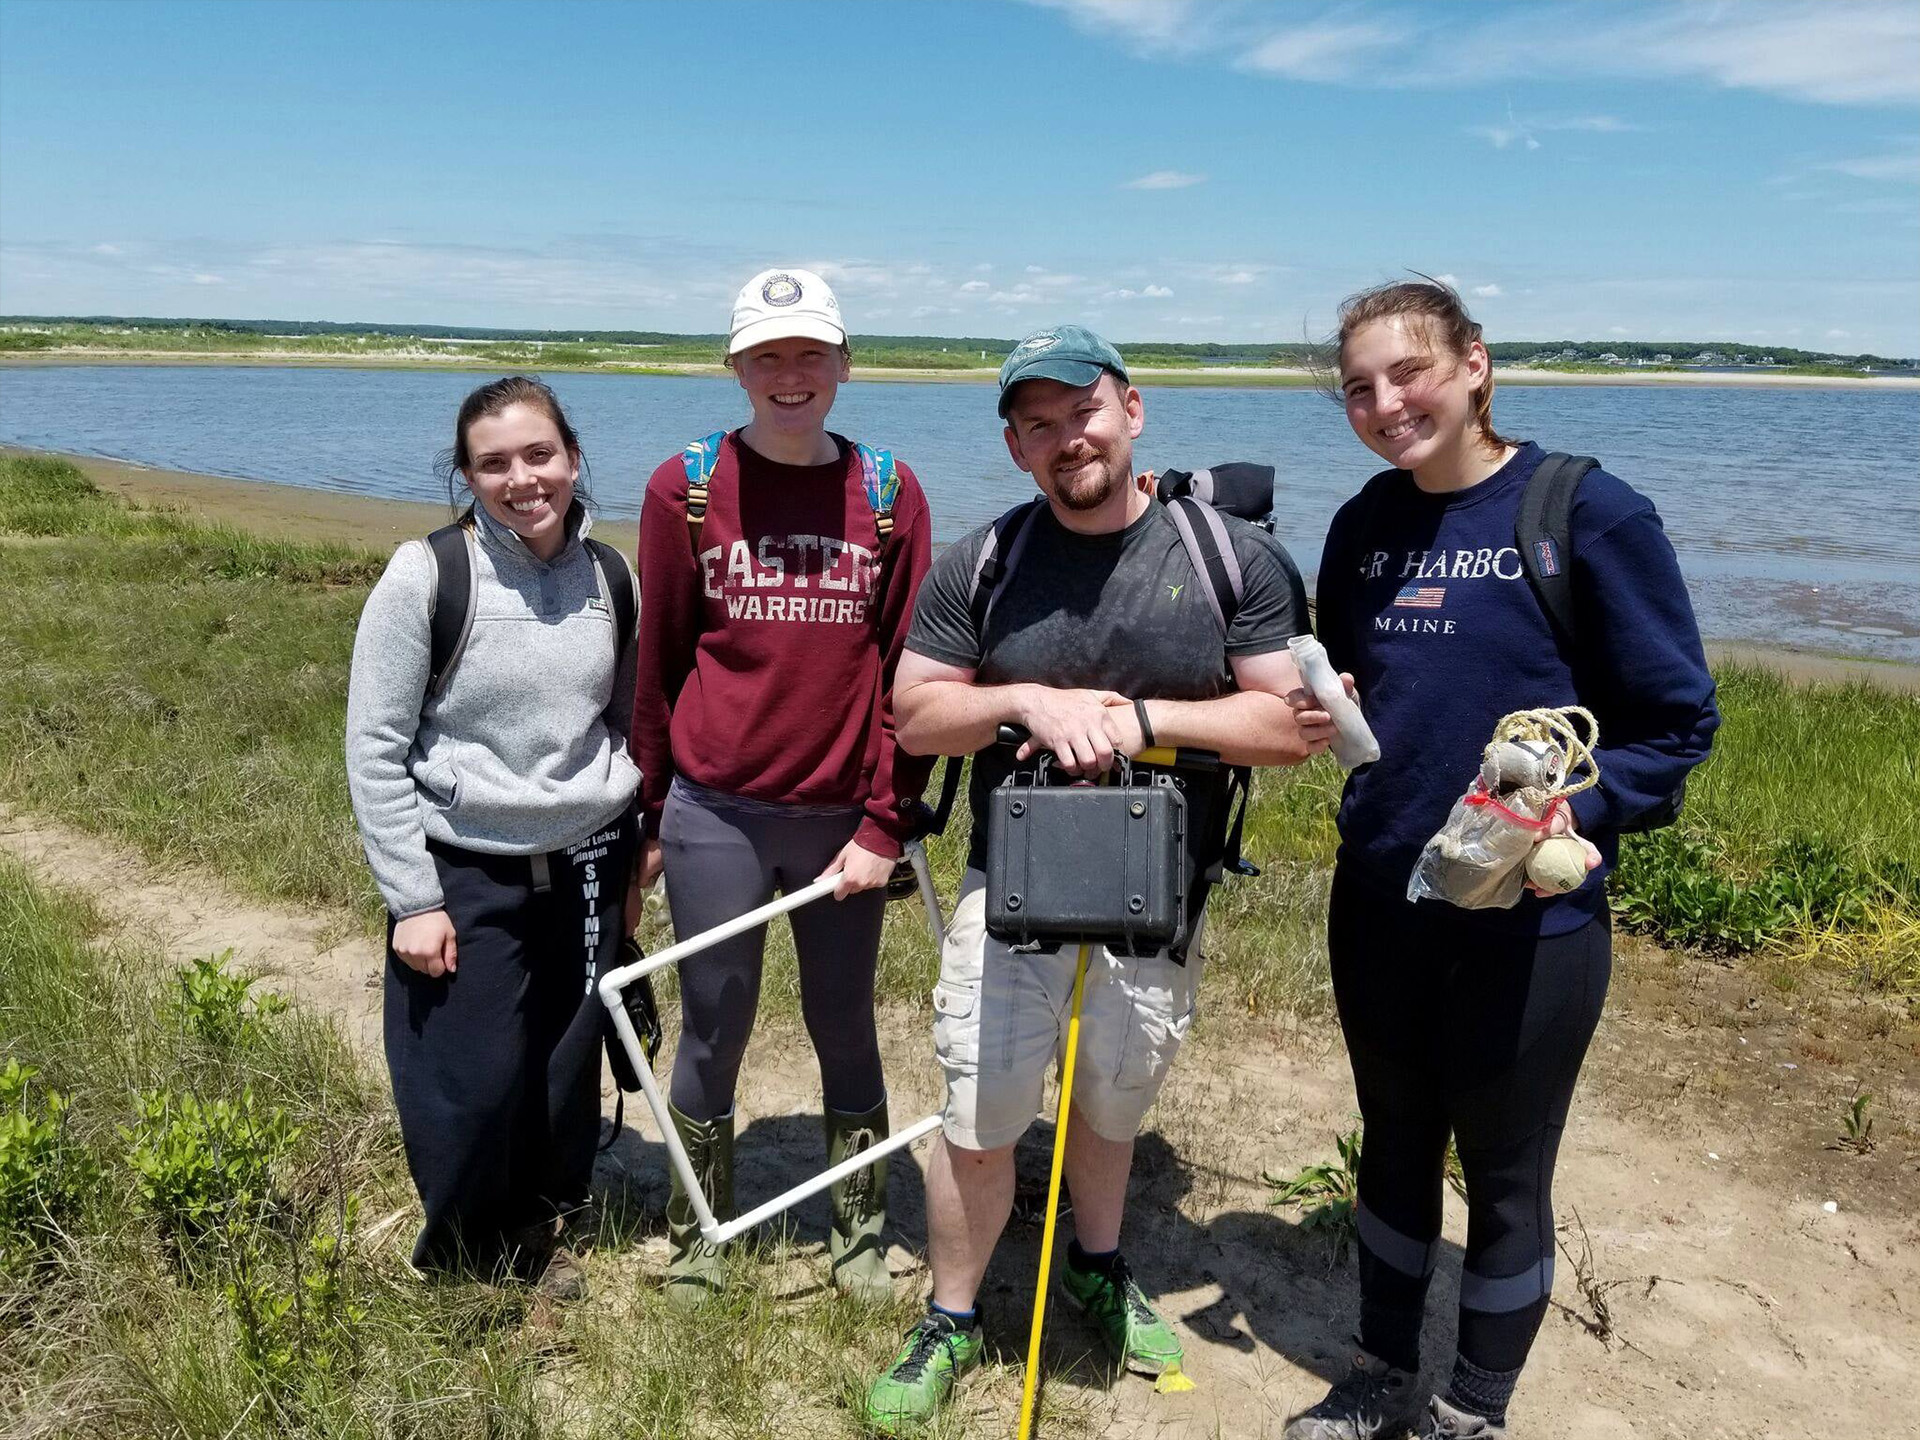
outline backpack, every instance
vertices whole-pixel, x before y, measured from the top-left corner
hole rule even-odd
[[[1227,637],[1244,596],[1244,579],[1221,515],[1223,511],[1272,531],[1274,467],[1237,462],[1194,472],[1171,470],[1146,478],[1176,526],[1206,601]],[[969,611],[977,632],[983,634],[1002,585],[1020,561],[1031,522],[1048,503],[1043,495],[1008,510],[994,522],[975,561]],[[1231,814],[1222,861],[1207,880],[1216,882],[1224,872],[1256,877],[1260,871],[1241,856],[1241,842],[1252,777],[1251,766],[1228,766],[1224,809]],[[932,811],[923,806],[920,834],[943,833],[958,789],[962,757],[947,758],[939,804]]]
[[[902,483],[891,451],[856,442],[849,442],[861,462],[864,492],[874,516],[877,540],[876,548],[875,605],[879,604],[885,556],[894,528],[894,510]],[[697,564],[701,536],[709,501],[711,480],[729,431],[717,431],[687,445],[681,455],[687,481],[686,510],[692,548]]]
[[[1580,482],[1600,464],[1594,457],[1555,452],[1547,454],[1526,483],[1515,519],[1515,542],[1526,579],[1560,646],[1570,656],[1580,652],[1571,568],[1571,510]],[[1656,806],[1616,827],[1618,833],[1641,833],[1674,825],[1684,804],[1685,780]],[[1372,478],[1361,494],[1366,497],[1360,523],[1352,531],[1357,538],[1370,530],[1389,478],[1399,471],[1386,471]],[[1359,563],[1355,553],[1350,569]]]
[[[427,697],[442,694],[463,653],[471,630],[477,585],[471,553],[473,542],[471,525],[455,523],[433,531],[424,542],[433,573],[429,603],[430,663]],[[600,593],[607,602],[616,627],[616,664],[632,641],[637,627],[637,600],[632,573],[617,548],[590,537],[584,542],[595,568]]]

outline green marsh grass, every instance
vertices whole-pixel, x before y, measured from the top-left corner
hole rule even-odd
[[[41,887],[17,864],[0,860],[0,1051],[37,1071],[31,1091],[64,1093],[66,1141],[90,1159],[86,1189],[37,1240],[33,1260],[0,1270],[0,1434],[98,1440],[150,1436],[215,1437],[725,1436],[852,1435],[847,1403],[889,1352],[917,1302],[910,1296],[877,1311],[821,1295],[818,1257],[775,1236],[739,1250],[741,1281],[720,1305],[692,1317],[656,1300],[653,1275],[634,1251],[659,1216],[612,1216],[590,1261],[595,1297],[550,1319],[536,1313],[525,1290],[470,1281],[420,1282],[403,1260],[418,1218],[388,1100],[331,1027],[295,1007],[254,1006],[245,1026],[232,1025],[230,998],[202,981],[194,1001],[157,954],[109,943],[100,916],[80,899]],[[257,1148],[273,1179],[247,1174],[251,1197],[189,1243],[140,1194],[131,1157],[157,1132],[141,1113],[160,1095],[174,1118],[214,1108],[284,1117],[283,1138]],[[206,1176],[247,1139],[239,1120],[174,1135],[169,1174]],[[195,1009],[211,1006],[222,1024],[196,1024]]]

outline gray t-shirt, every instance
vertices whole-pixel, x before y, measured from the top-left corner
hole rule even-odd
[[[1259,527],[1223,515],[1244,580],[1242,599],[1225,640],[1177,528],[1163,506],[1155,502],[1134,522],[1117,533],[1087,537],[1068,530],[1044,507],[1029,521],[1017,565],[1001,580],[982,634],[971,613],[978,555],[992,527],[977,528],[938,556],[920,589],[906,649],[940,662],[973,670],[979,684],[1038,683],[1055,687],[1110,689],[1129,697],[1195,700],[1213,698],[1235,688],[1227,658],[1252,656],[1284,649],[1290,636],[1307,631],[1307,608],[1302,578],[1283,546]],[[985,865],[985,797],[1013,768],[1011,749],[992,746],[975,756],[969,793],[974,826],[968,865]],[[1195,825],[1196,836],[1214,827]]]

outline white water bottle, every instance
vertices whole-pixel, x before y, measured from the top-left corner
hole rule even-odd
[[[1347,770],[1378,760],[1381,754],[1377,741],[1357,704],[1348,696],[1321,643],[1310,634],[1292,636],[1288,643],[1304,683],[1333,721],[1337,733],[1330,749],[1338,763]]]

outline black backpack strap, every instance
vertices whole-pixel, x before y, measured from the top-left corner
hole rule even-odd
[[[471,630],[475,600],[476,575],[471,552],[472,537],[469,525],[452,524],[433,531],[424,541],[434,574],[429,602],[430,667],[426,696],[439,696],[463,653]]]
[[[1223,636],[1228,635],[1244,594],[1244,578],[1223,520],[1213,507],[1192,495],[1177,495],[1167,503],[1167,510],[1175,524],[1211,608],[1222,629]]]
[[[602,593],[609,603],[616,625],[616,666],[632,641],[637,628],[637,599],[632,572],[618,548],[602,541],[589,538],[584,542],[595,563]]]
[[[1576,630],[1571,572],[1571,507],[1580,481],[1599,464],[1595,458],[1554,453],[1546,455],[1529,479],[1521,498],[1515,526],[1516,543],[1527,579],[1562,644],[1570,651],[1574,648]]]
[[[977,635],[983,638],[989,616],[1001,585],[1014,568],[1022,553],[1031,522],[1047,502],[1044,496],[1038,496],[1006,512],[994,522],[976,558],[974,569],[974,584],[969,610]]]

